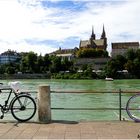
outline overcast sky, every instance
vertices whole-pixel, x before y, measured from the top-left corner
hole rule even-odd
[[[105,28],[106,34],[108,41],[108,51],[111,52],[111,42],[139,41],[140,41],[140,0],[77,0],[22,0],[0,0],[0,53],[9,50],[7,49],[15,50],[18,52],[23,52],[33,51],[36,53],[44,55],[58,49],[60,47],[64,49],[69,48],[79,47],[80,40],[89,39],[91,34],[92,26],[94,26],[94,30],[96,34],[96,38],[99,39],[102,32],[103,24]]]

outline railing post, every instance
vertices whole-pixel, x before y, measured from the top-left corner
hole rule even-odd
[[[44,85],[40,85],[38,91],[38,121],[41,122],[50,122],[51,120],[51,106],[50,91],[50,86]]]
[[[121,89],[119,89],[119,119],[121,122],[122,118],[121,120],[122,112],[122,107],[121,94]]]

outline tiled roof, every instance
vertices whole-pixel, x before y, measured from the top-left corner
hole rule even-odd
[[[88,40],[84,40],[80,41],[80,47],[85,47],[89,45],[90,45],[90,41]]]
[[[97,46],[101,46],[104,45],[104,39],[99,39],[97,40],[93,40],[94,42]]]
[[[68,54],[72,53],[72,54],[79,48],[75,48],[73,49],[60,49],[55,51],[49,54]]]
[[[90,40],[82,40],[80,43],[80,47],[86,47],[90,45],[91,45]],[[104,44],[104,39],[97,39],[92,41],[94,42],[96,46],[103,46]]]

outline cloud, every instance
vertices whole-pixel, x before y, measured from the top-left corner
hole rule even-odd
[[[100,0],[89,1],[85,0],[81,1],[77,0],[68,1],[58,0],[48,0],[50,1],[42,0],[5,0],[7,1],[1,0],[0,3],[0,20],[1,18],[0,27],[0,47],[1,45],[0,53],[9,49],[20,51],[35,51],[36,53],[40,53],[44,54],[55,50],[60,46],[63,48],[73,48],[79,45],[80,39],[88,39],[91,34],[92,24],[96,34],[99,39],[102,32],[102,27],[104,23],[109,45],[108,50],[111,51],[111,42],[120,41],[139,41],[140,31],[140,21],[139,17],[140,9],[140,1],[126,1],[128,0],[122,1],[115,0],[113,1],[104,1]]]

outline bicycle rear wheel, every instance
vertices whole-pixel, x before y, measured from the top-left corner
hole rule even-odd
[[[137,94],[133,96],[128,100],[126,107],[127,114],[128,114],[130,118],[137,122],[140,122],[140,94]]]
[[[36,104],[33,98],[27,95],[21,95],[16,98],[14,100],[11,105],[11,112],[14,118],[17,119],[17,120],[22,122],[30,120],[35,114],[36,112]]]

